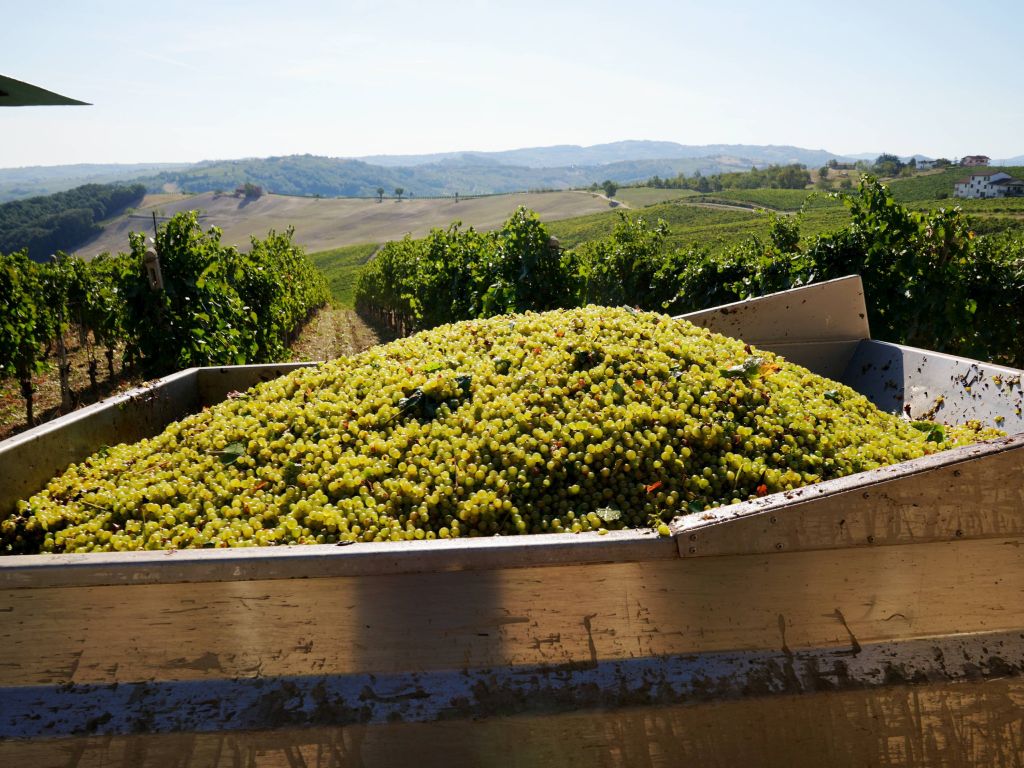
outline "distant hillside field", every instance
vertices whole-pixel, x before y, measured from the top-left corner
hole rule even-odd
[[[454,220],[484,230],[500,227],[517,207],[524,206],[536,211],[544,221],[569,218],[610,209],[607,201],[589,193],[575,192],[551,192],[547,193],[524,193],[464,199],[457,203],[452,199],[386,199],[380,204],[374,199],[323,199],[267,195],[251,200],[209,193],[190,196],[172,195],[148,196],[133,214],[110,221],[100,236],[77,249],[79,255],[90,258],[102,252],[127,251],[129,231],[152,232],[152,212],[157,211],[159,221],[185,209],[202,211],[200,222],[205,228],[216,226],[222,229],[224,242],[247,249],[251,235],[262,237],[271,229],[282,231],[294,225],[296,241],[312,253],[354,244],[381,243],[406,236],[423,237],[434,227],[448,227]]]
[[[828,194],[811,190],[772,189],[731,189],[700,196],[693,201],[719,202],[746,206],[761,207],[778,211],[796,211],[801,209],[808,210],[816,208],[841,207],[842,202],[828,197]]]
[[[310,260],[326,275],[334,303],[341,308],[350,309],[354,308],[354,290],[359,271],[379,247],[375,244],[363,244],[346,246],[321,252],[309,254]]]
[[[670,189],[647,187],[632,187],[619,189],[614,196],[615,199],[631,207],[636,208],[653,205],[685,197],[696,196],[697,192],[687,189]]]
[[[766,237],[770,221],[768,215],[760,211],[721,207],[711,204],[691,203],[691,197],[655,205],[624,213],[641,217],[652,223],[662,219],[670,227],[667,242],[670,246],[685,248],[693,246],[705,247],[714,252],[736,244],[752,236]],[[573,247],[581,243],[610,235],[621,218],[615,211],[609,211],[549,223],[548,230],[559,238],[563,247]],[[837,205],[826,208],[812,209],[802,215],[800,228],[803,236],[808,237],[843,227],[849,220],[849,213],[842,205]]]

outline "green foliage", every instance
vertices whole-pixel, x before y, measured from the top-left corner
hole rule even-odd
[[[742,188],[803,189],[812,182],[805,166],[799,164],[781,165],[774,165],[761,169],[753,168],[749,171],[724,173],[704,176],[698,172],[688,179],[684,173],[670,179],[651,178],[647,185],[667,188],[686,188],[702,192],[720,191],[724,189]]]
[[[424,240],[414,241],[410,238],[385,245],[361,272],[356,290],[356,308],[401,331],[431,327],[447,322],[518,311],[548,309],[564,305],[573,299],[569,272],[558,246],[553,242],[536,214],[519,208],[498,232],[482,233],[455,223],[446,230],[435,229]]]
[[[128,283],[130,276],[139,268],[132,255],[103,253],[89,261],[85,273],[87,289],[81,297],[79,322],[85,327],[91,329],[97,343],[103,345],[112,350],[119,341],[127,336],[124,288]]]
[[[252,320],[247,329],[255,342],[255,349],[246,357],[251,361],[265,362],[282,359],[288,346],[313,311],[329,301],[329,289],[324,276],[292,241],[294,231],[290,227],[284,234],[270,231],[263,241],[252,236],[248,253],[233,252],[234,262],[234,286],[249,313],[242,316]]]
[[[198,365],[266,362],[280,357],[293,332],[299,329],[311,311],[328,300],[328,289],[324,278],[291,241],[292,231],[280,234],[271,231],[264,241],[253,238],[248,255],[220,243],[221,232],[215,227],[204,233],[198,224],[196,211],[175,214],[158,232],[155,245],[163,277],[164,290],[152,292],[140,267],[125,275],[126,327],[137,329],[135,335],[127,340],[129,355],[162,372]],[[146,250],[145,238],[138,233],[131,236],[132,258],[140,266]]]
[[[553,224],[553,230],[570,238],[547,284],[556,289],[544,298],[566,306],[601,303],[685,312],[854,273],[864,278],[873,332],[879,338],[1016,366],[1024,365],[1024,310],[1020,301],[1024,285],[1024,240],[1018,231],[984,238],[959,208],[939,208],[918,213],[899,204],[887,187],[866,176],[855,194],[835,196],[848,210],[826,206],[789,216],[722,211],[677,204],[650,207],[644,213],[687,209],[687,216],[739,215],[743,220],[724,224],[733,240],[718,249],[698,241],[676,240],[667,221],[606,214]],[[495,261],[495,244],[484,236],[454,228],[445,232],[437,230],[426,241],[389,244],[360,277],[357,308],[403,319],[393,326],[405,330],[534,306],[506,300],[490,304],[481,301],[480,272]],[[689,227],[688,237],[698,231],[707,244],[716,225]],[[495,293],[506,298],[515,288],[511,281]],[[571,223],[575,230],[559,229]]]
[[[47,305],[43,299],[41,267],[30,260],[23,251],[6,255],[0,254],[0,331],[0,375],[17,376],[24,379],[37,369],[40,349],[47,339],[47,333],[51,325]]]
[[[807,254],[814,279],[826,279],[857,271],[862,275],[869,302],[869,319],[876,336],[925,348],[1018,365],[1024,364],[1024,350],[1020,340],[1024,327],[1024,315],[1019,310],[1021,255],[1020,240],[979,240],[960,208],[943,208],[922,213],[911,211],[897,203],[887,188],[866,176],[857,194],[845,197],[852,214],[852,225],[838,233],[818,238]],[[978,317],[979,306],[987,320]]]
[[[614,306],[633,305],[645,308],[656,308],[669,296],[664,295],[668,282],[661,273],[663,266],[663,245],[668,228],[664,221],[658,221],[652,227],[642,218],[620,214],[618,223],[610,236],[581,245],[572,252],[572,263],[579,282],[577,301],[581,304],[598,304]]]
[[[164,291],[151,291],[141,266],[146,250],[145,236],[137,233],[131,235],[131,252],[139,268],[129,275],[126,287],[127,327],[138,329],[136,336],[129,341],[129,354],[137,357],[149,366],[172,370],[199,365],[243,363],[256,347],[252,340],[245,338],[244,331],[256,318],[241,318],[247,309],[236,290],[227,290],[231,280],[243,276],[234,272],[232,250],[220,244],[220,232],[214,228],[205,233],[199,228],[195,211],[176,215],[158,231],[155,246],[164,280]]]
[[[905,166],[898,156],[892,154],[882,153],[875,161],[872,167],[872,171],[875,175],[891,177],[898,176]]]
[[[26,249],[29,257],[40,263],[57,251],[71,250],[101,231],[99,222],[138,204],[145,194],[145,187],[140,184],[129,186],[89,184],[64,192],[0,204],[0,252],[11,252]]]
[[[142,235],[132,234],[130,254],[102,255],[90,262],[60,254],[50,263],[40,265],[29,260],[23,251],[0,258],[0,375],[17,375],[24,380],[39,367],[42,348],[74,323],[110,349],[123,341],[128,362],[142,362],[151,373],[164,373],[192,365],[270,361],[282,357],[285,346],[313,310],[328,300],[326,280],[291,241],[292,232],[270,233],[265,240],[253,239],[249,254],[221,245],[219,230],[200,231],[195,211],[176,215],[157,232],[156,249],[159,254],[165,290],[152,292],[141,266],[147,243]]]
[[[310,254],[308,258],[324,275],[327,280],[333,302],[340,307],[350,309],[355,307],[355,288],[360,269],[371,257],[378,248],[377,244],[358,244]]]

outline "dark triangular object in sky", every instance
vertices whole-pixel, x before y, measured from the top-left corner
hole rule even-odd
[[[11,78],[0,75],[0,107],[7,106],[73,105],[88,105],[87,103],[60,95],[36,86]]]

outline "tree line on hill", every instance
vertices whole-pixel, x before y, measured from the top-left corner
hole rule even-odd
[[[679,189],[690,189],[703,193],[721,191],[725,189],[749,189],[762,188],[785,189],[803,189],[811,183],[810,175],[804,165],[798,164],[771,166],[761,169],[755,167],[750,170],[715,174],[705,176],[698,171],[689,177],[683,172],[672,178],[651,177],[647,182],[647,186],[658,188]]]
[[[144,185],[87,184],[67,191],[0,204],[0,253],[26,250],[32,260],[42,262],[58,251],[71,251],[102,231],[100,222],[139,204],[145,195],[146,189]]]

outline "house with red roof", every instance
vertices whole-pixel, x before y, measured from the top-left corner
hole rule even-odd
[[[960,164],[963,167],[968,167],[987,166],[991,161],[990,157],[982,155],[969,155],[971,156],[966,156],[961,159]]]

